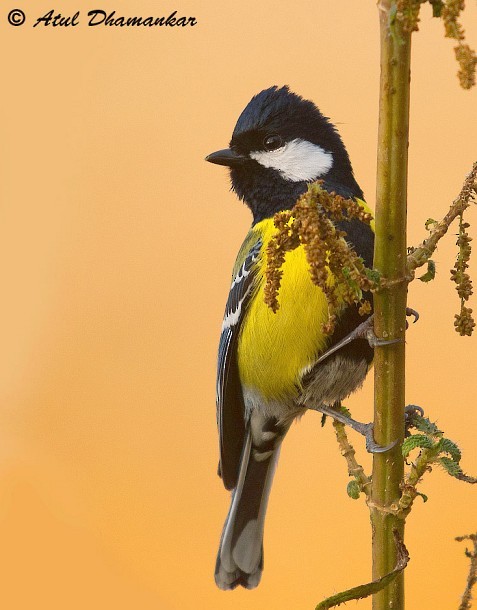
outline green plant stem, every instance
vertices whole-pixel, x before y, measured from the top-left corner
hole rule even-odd
[[[472,540],[474,548],[473,552],[466,549],[466,555],[471,561],[468,578],[465,590],[458,610],[470,610],[472,606],[472,590],[477,582],[477,534],[471,534],[471,535],[456,537],[455,541]]]
[[[378,337],[389,339],[402,339],[399,343],[375,349],[375,399],[374,426],[375,440],[383,446],[398,440],[394,449],[383,454],[374,454],[371,499],[373,579],[377,579],[392,571],[397,560],[393,534],[395,528],[404,539],[404,521],[395,514],[400,496],[400,483],[403,477],[404,462],[399,445],[404,437],[405,373],[405,350],[404,341],[406,321],[405,313],[407,292],[406,265],[406,221],[409,109],[411,33],[403,31],[400,21],[391,22],[393,0],[380,0],[378,4],[381,39],[381,62],[376,215],[376,236],[374,266],[390,283],[374,295],[375,332]],[[404,610],[404,581],[401,573],[391,584],[373,597],[373,610]]]
[[[356,460],[354,447],[349,442],[344,425],[336,420],[333,420],[333,425],[341,453],[346,459],[348,467],[348,474],[354,477],[358,484],[360,489],[366,496],[368,499],[370,496],[370,491],[371,483],[370,478],[366,475],[362,466]]]

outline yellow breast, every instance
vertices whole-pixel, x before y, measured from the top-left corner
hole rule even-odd
[[[326,299],[322,291],[311,282],[304,250],[302,246],[286,254],[280,291],[278,297],[280,306],[276,314],[265,304],[263,290],[265,281],[266,249],[269,240],[276,231],[271,218],[256,224],[253,230],[259,233],[263,240],[263,244],[260,258],[257,290],[243,322],[238,344],[238,363],[241,382],[247,387],[258,391],[265,399],[278,399],[296,395],[299,390],[301,375],[315,360],[318,353],[325,348],[327,338],[320,328],[326,320],[328,309]]]

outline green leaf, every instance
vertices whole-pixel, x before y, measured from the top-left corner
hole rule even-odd
[[[355,480],[350,480],[347,486],[347,493],[350,498],[354,499],[358,499],[361,493],[359,483]]]
[[[439,224],[437,223],[439,222],[432,218],[428,218],[425,223],[425,226],[426,230],[430,230],[430,228],[432,225]]]
[[[343,414],[348,417],[351,417],[351,414],[348,408],[343,405],[340,405],[339,411]]]
[[[426,283],[434,279],[436,274],[436,266],[434,261],[432,260],[428,260],[427,265],[427,272],[418,278],[421,281]]]
[[[409,554],[404,544],[400,539],[398,534],[393,530],[396,549],[396,563],[394,569],[385,575],[369,583],[363,584],[341,592],[325,599],[315,607],[315,610],[327,610],[345,603],[348,601],[360,599],[370,596],[382,590],[390,584],[396,577],[400,573],[406,568],[409,560]]]
[[[377,271],[378,270],[365,268],[365,274],[368,279],[378,286],[379,286],[381,278],[381,274]]]
[[[362,291],[357,281],[352,278],[350,269],[347,267],[342,267],[342,273],[344,278],[347,284],[353,291],[358,298],[360,301],[362,297]]]
[[[415,415],[412,421],[415,428],[421,432],[428,435],[435,436],[441,436],[442,432],[437,428],[436,424],[432,423],[428,418],[419,416],[420,415]]]
[[[461,452],[458,446],[451,440],[446,438],[442,438],[439,442],[437,448],[439,453],[448,453],[451,457],[454,462],[458,463],[462,457]]]
[[[469,476],[462,472],[461,473],[456,476],[456,477],[458,480],[472,484],[477,484],[477,478]]]
[[[428,500],[428,496],[420,492],[417,492],[416,490],[416,495],[421,497],[424,503],[426,503]]]
[[[434,442],[429,436],[422,434],[415,434],[410,436],[405,439],[402,445],[402,453],[404,457],[407,457],[411,451],[417,448],[431,448],[434,446]]]
[[[458,477],[458,476],[463,474],[462,470],[459,464],[450,458],[445,457],[441,457],[438,462],[446,471],[450,475],[454,477]]]

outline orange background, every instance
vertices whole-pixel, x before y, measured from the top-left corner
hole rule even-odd
[[[221,527],[229,500],[216,474],[217,452],[214,397],[216,345],[234,257],[251,220],[248,212],[230,191],[226,171],[203,162],[205,154],[226,146],[238,115],[253,94],[273,84],[284,84],[313,101],[338,125],[369,203],[374,205],[378,75],[378,22],[375,4],[356,0],[280,3],[270,1],[70,2],[24,2],[28,23],[14,29],[5,18],[16,2],[3,3],[0,18],[2,73],[0,156],[2,296],[1,300],[0,463],[0,606],[6,610],[56,609],[310,609],[325,596],[367,580],[370,573],[370,529],[366,506],[346,497],[347,473],[329,424],[322,431],[318,415],[310,414],[294,427],[284,445],[272,495],[266,529],[264,578],[257,591],[218,592],[212,574]],[[420,32],[414,37],[409,192],[409,244],[417,244],[425,235],[424,220],[444,215],[477,155],[476,90],[465,92],[458,87],[452,42],[442,38],[442,26],[424,7]],[[415,282],[408,302],[421,312],[421,319],[408,333],[407,400],[421,405],[464,450],[463,467],[470,473],[477,474],[476,338],[461,338],[452,330],[459,299],[447,278],[456,252],[451,235],[436,253],[438,279],[429,285]],[[408,608],[457,608],[469,565],[454,536],[477,530],[476,490],[435,470],[422,487],[430,502],[417,501],[406,532],[412,560],[407,572]],[[166,15],[175,10],[198,19],[196,28],[87,28],[86,12],[97,7],[116,11],[117,15]],[[76,28],[31,27],[33,21],[53,7],[68,16],[81,9],[83,22]],[[369,421],[372,409],[372,379],[346,403],[356,417]],[[465,20],[469,41],[477,48],[477,6],[471,2]],[[477,226],[475,210],[468,217]]]

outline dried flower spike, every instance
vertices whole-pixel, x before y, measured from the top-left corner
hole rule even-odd
[[[369,225],[373,217],[357,202],[323,190],[318,182],[309,185],[307,192],[303,194],[292,209],[275,215],[274,222],[277,232],[270,241],[267,250],[267,261],[265,295],[265,302],[275,313],[279,307],[278,296],[283,272],[281,268],[284,262],[286,252],[294,249],[302,244],[304,248],[312,282],[322,290],[326,298],[328,306],[328,317],[323,326],[323,333],[332,335],[342,303],[357,304],[361,315],[370,315],[371,303],[363,297],[363,292],[370,291],[375,285],[372,274],[365,266],[362,260],[345,240],[346,233],[338,229],[334,223],[347,219],[356,218]]]
[[[461,308],[460,313],[455,315],[454,326],[457,332],[462,336],[470,336],[473,332],[475,325],[472,314],[472,309],[465,306],[465,304],[473,293],[473,288],[471,279],[466,270],[469,266],[469,262],[471,253],[471,247],[470,243],[472,240],[468,233],[469,223],[463,221],[463,210],[460,215],[459,230],[458,238],[456,243],[459,247],[458,255],[454,267],[451,271],[451,280],[456,283],[456,289],[461,302]]]

